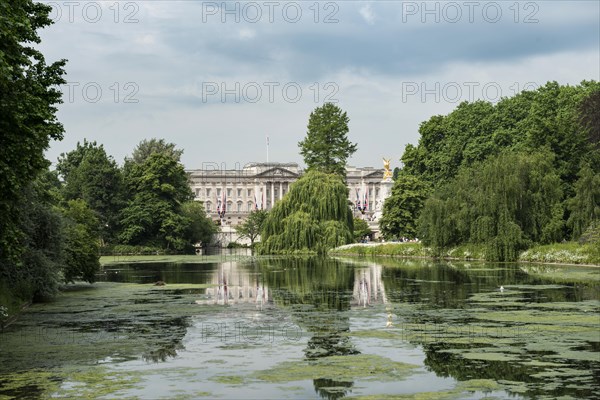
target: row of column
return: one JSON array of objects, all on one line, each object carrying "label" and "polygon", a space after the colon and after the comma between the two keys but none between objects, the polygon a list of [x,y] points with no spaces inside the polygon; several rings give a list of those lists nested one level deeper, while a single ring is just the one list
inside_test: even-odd
[{"label": "row of column", "polygon": [[[284,181],[278,181],[279,189],[278,194],[276,199],[275,194],[275,188],[277,182],[272,181],[270,182],[261,182],[260,186],[264,195],[264,199],[266,203],[267,199],[267,189],[269,186],[270,192],[270,210],[274,205],[276,200],[282,200],[283,196]],[[287,186],[289,189],[289,182],[286,181]],[[259,194],[257,191],[257,200]],[[268,207],[264,204],[265,209]]]}]

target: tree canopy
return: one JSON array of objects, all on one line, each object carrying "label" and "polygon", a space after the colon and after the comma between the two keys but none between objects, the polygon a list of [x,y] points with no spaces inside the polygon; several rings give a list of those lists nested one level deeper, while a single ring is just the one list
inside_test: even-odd
[{"label": "tree canopy", "polygon": [[[600,151],[597,138],[600,127],[599,111],[596,105],[600,96],[600,83],[584,81],[576,86],[564,86],[552,81],[534,91],[526,91],[493,104],[482,101],[461,104],[446,116],[437,115],[422,123],[419,130],[420,136],[418,145],[407,145],[402,158],[404,166],[396,181],[391,197],[386,202],[381,224],[383,234],[414,231],[415,215],[420,215],[416,229],[426,243],[439,249],[464,243],[485,244],[489,259],[507,260],[516,258],[517,252],[534,243],[545,243],[578,237],[599,218],[600,200],[596,189],[600,168]],[[422,196],[412,197],[413,202],[409,202],[400,195],[413,189],[399,186],[407,184],[401,177],[411,177],[431,188],[425,202]]]},{"label": "tree canopy", "polygon": [[482,244],[486,246],[486,255],[488,259],[496,261],[512,261],[518,257],[519,252],[532,243],[548,243],[560,240],[563,234],[563,223],[562,192],[559,176],[553,164],[553,156],[547,152],[533,153],[519,153],[507,152],[461,170],[457,176],[447,184],[438,189],[426,202],[421,214],[421,230],[424,243],[440,249],[463,243]]},{"label": "tree canopy", "polygon": [[254,210],[248,216],[243,223],[236,225],[236,231],[241,238],[248,238],[251,243],[251,247],[254,247],[255,240],[259,237],[268,214],[267,210]]},{"label": "tree canopy", "polygon": [[307,134],[304,140],[298,143],[303,157],[309,171],[314,170],[326,173],[334,173],[339,175],[345,177],[346,160],[357,150],[357,145],[352,143],[348,140],[347,135],[349,130],[348,125],[349,119],[346,113],[342,111],[339,107],[331,103],[327,103],[322,106],[317,108],[310,114]]},{"label": "tree canopy", "polygon": [[398,238],[402,237],[411,238],[417,237],[417,225],[419,216],[424,203],[428,196],[429,192],[428,185],[418,177],[403,172],[399,172],[392,188],[392,193],[385,201],[383,209],[383,214],[379,222],[382,233],[386,239]]},{"label": "tree canopy", "polygon": [[[62,262],[65,248],[65,236],[62,211],[58,206],[58,180],[46,170],[50,164],[43,155],[51,140],[62,140],[64,129],[56,117],[57,105],[62,102],[59,86],[65,82],[63,77],[66,61],[62,60],[47,64],[43,55],[35,44],[41,43],[38,31],[52,23],[50,18],[51,6],[29,0],[0,2],[0,276],[0,287],[11,292],[17,307],[24,301],[52,296],[56,292],[63,270]],[[9,310],[14,309],[15,304],[7,304]]]},{"label": "tree canopy", "polygon": [[325,254],[328,249],[353,242],[353,219],[347,198],[347,188],[342,178],[336,174],[328,174],[313,170],[306,173],[292,185],[287,195],[275,205],[266,219],[261,237],[260,253],[275,254],[302,252],[321,254]]},{"label": "tree canopy", "polygon": [[65,59],[47,65],[42,54],[32,43],[41,43],[38,30],[50,25],[52,21],[49,17],[51,6],[29,0],[15,2],[0,2],[0,217],[0,259],[7,257],[18,257],[22,250],[19,246],[17,239],[20,235],[18,227],[20,210],[19,203],[25,189],[49,164],[43,155],[51,140],[61,140],[64,131],[62,126],[56,117],[57,105],[61,103],[61,93],[58,86],[64,83],[64,71]]},{"label": "tree canopy", "polygon": [[184,236],[185,231],[190,222],[181,212],[183,203],[193,200],[193,195],[188,184],[188,177],[182,165],[169,155],[162,153],[152,153],[142,164],[134,164],[125,174],[125,182],[129,199],[122,213],[121,223],[123,227],[119,237],[123,243],[136,245],[145,244],[181,250],[185,247],[186,243]]},{"label": "tree canopy", "polygon": [[126,160],[137,164],[141,164],[147,160],[153,153],[158,153],[167,155],[171,157],[176,161],[179,162],[182,154],[183,154],[183,150],[177,149],[175,143],[168,143],[163,139],[153,138],[149,140],[145,139],[140,142],[133,151],[131,157]]},{"label": "tree canopy", "polygon": [[83,146],[78,142],[75,150],[61,154],[57,164],[57,169],[63,177],[64,181],[63,193],[65,200],[83,199],[95,213],[100,227],[100,233],[104,241],[114,241],[118,232],[120,211],[123,206],[123,177],[120,169],[112,157],[107,155],[103,145],[99,145],[95,142],[84,141]]}]

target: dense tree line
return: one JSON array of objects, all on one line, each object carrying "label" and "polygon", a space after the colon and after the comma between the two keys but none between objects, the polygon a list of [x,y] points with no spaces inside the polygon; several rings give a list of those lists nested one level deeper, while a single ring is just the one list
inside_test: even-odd
[{"label": "dense tree line", "polygon": [[51,24],[51,6],[27,0],[0,2],[0,304],[12,315],[24,301],[48,298],[56,293],[60,283],[81,280],[94,282],[99,265],[100,247],[121,243],[129,245],[148,245],[182,252],[198,241],[208,241],[216,227],[207,217],[201,204],[193,202],[185,171],[179,160],[181,153],[173,144],[154,139],[141,142],[121,169],[101,145],[86,141],[59,158],[56,171],[49,171],[50,163],[43,155],[51,140],[62,140],[64,129],[56,117],[57,106],[62,102],[59,85],[64,84],[64,59],[47,65],[43,54],[33,46],[41,41],[37,31]]},{"label": "dense tree line", "polygon": [[600,219],[600,154],[599,115],[600,83],[585,81],[576,86],[564,86],[552,81],[534,91],[526,91],[493,104],[482,101],[463,103],[447,116],[434,116],[420,125],[420,139],[417,146],[407,145],[402,158],[403,168],[397,175],[391,197],[385,202],[381,230],[389,238],[407,235],[421,236],[425,243],[439,249],[463,243],[485,244],[488,258],[494,260],[514,260],[519,251],[535,243],[548,243],[579,238],[583,232]]},{"label": "dense tree line", "polygon": [[174,144],[166,142],[162,139],[143,140],[125,161],[123,167],[119,167],[112,157],[107,155],[103,147],[95,142],[85,142],[72,151],[60,156],[57,168],[64,180],[63,191],[65,199],[83,199],[94,212],[99,222],[98,230],[101,234],[102,244],[109,246],[119,245],[140,246],[156,250],[189,251],[196,242],[209,242],[216,227],[206,215],[202,204],[193,201],[193,194],[189,185],[188,176],[179,160],[183,150],[176,149]]},{"label": "dense tree line", "polygon": [[49,164],[43,154],[51,140],[61,140],[64,130],[55,115],[57,105],[61,103],[61,94],[57,86],[64,83],[64,59],[47,65],[42,54],[32,44],[40,42],[38,30],[51,24],[50,6],[27,0],[0,3],[0,301],[11,310],[15,307],[10,302],[10,292],[20,293],[25,300],[53,294],[56,288],[56,277],[60,271],[63,251],[63,224],[61,211],[57,206],[52,190],[52,180],[45,173]]}]

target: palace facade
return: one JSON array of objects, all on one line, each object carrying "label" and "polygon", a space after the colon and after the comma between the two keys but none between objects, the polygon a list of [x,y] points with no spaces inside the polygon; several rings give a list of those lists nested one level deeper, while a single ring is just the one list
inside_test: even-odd
[{"label": "palace facade", "polygon": [[[219,219],[218,209],[220,204],[226,204],[223,222],[227,225],[234,226],[243,221],[248,214],[256,208],[268,210],[289,191],[290,185],[300,177],[303,172],[296,163],[251,163],[242,168],[234,169],[222,169],[215,165],[210,168],[188,170],[191,180],[191,187],[197,201],[202,201],[208,214],[215,220]],[[366,207],[364,214],[367,218],[371,217],[376,210],[380,210],[382,205],[381,194],[381,184],[384,174],[384,169],[376,169],[372,167],[357,168],[348,166],[347,171],[347,182],[349,189],[349,201],[356,205],[358,198]]]}]

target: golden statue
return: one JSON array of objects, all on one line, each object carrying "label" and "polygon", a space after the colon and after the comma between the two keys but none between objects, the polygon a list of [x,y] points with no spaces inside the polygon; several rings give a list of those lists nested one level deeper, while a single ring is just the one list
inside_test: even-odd
[{"label": "golden statue", "polygon": [[391,180],[393,175],[392,176],[392,172],[390,168],[390,161],[392,160],[383,158],[384,170],[383,180]]}]

